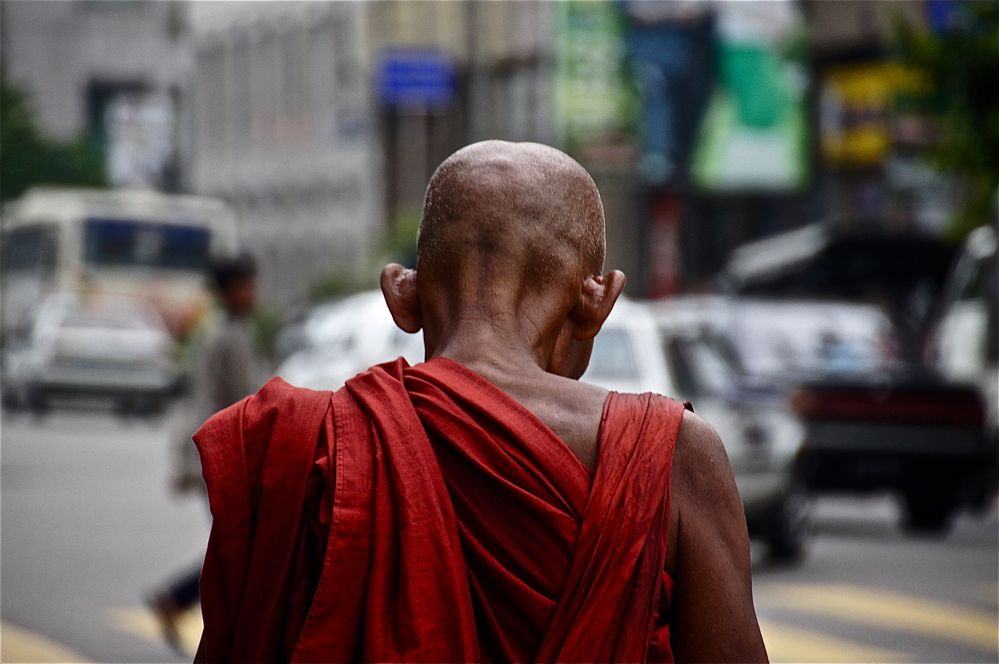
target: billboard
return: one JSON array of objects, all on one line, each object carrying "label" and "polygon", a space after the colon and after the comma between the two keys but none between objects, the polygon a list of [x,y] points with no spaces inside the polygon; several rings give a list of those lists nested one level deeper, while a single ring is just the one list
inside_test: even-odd
[{"label": "billboard", "polygon": [[775,2],[724,2],[716,4],[717,38],[717,82],[700,127],[692,165],[693,180],[699,188],[710,191],[793,190],[804,186],[807,176],[808,151],[805,100],[807,78],[802,60],[803,24],[793,3],[787,0]]},{"label": "billboard", "polygon": [[874,166],[882,164],[889,155],[896,140],[903,139],[913,143],[924,142],[929,139],[918,135],[931,131],[925,122],[919,122],[919,115],[903,111],[903,99],[924,96],[928,87],[925,75],[901,64],[889,62],[870,62],[835,67],[825,73],[822,83],[819,108],[819,125],[822,153],[827,162],[840,166]]},{"label": "billboard", "polygon": [[602,140],[627,128],[631,114],[630,90],[623,74],[625,57],[620,16],[612,3],[577,0],[556,3],[556,68],[554,97],[556,124],[560,143],[571,151],[590,143]]}]

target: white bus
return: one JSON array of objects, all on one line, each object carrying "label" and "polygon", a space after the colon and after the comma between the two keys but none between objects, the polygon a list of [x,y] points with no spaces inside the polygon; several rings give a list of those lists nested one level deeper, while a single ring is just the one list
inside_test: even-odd
[{"label": "white bus", "polygon": [[76,292],[88,296],[138,296],[160,311],[171,332],[180,338],[195,325],[209,304],[204,272],[210,256],[233,254],[236,250],[236,229],[234,213],[221,201],[203,197],[171,195],[139,190],[100,190],[36,188],[4,207],[0,232],[0,271],[0,304],[4,334],[16,333],[32,322],[33,314],[46,294],[58,291]]}]

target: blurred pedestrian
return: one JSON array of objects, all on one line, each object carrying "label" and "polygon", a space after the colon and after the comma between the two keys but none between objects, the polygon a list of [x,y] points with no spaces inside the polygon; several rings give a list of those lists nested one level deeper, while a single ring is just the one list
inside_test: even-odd
[{"label": "blurred pedestrian", "polygon": [[437,168],[428,188],[418,242],[418,271],[391,264],[382,271],[382,289],[394,321],[407,333],[423,330],[427,361],[410,368],[403,358],[364,371],[335,393],[304,390],[273,379],[253,397],[212,417],[196,434],[214,519],[202,576],[203,633],[197,661],[670,661],[765,661],[766,655],[752,601],[749,545],[742,505],[722,443],[711,427],[677,402],[662,396],[612,393],[578,381],[589,361],[594,339],[625,286],[622,272],[602,273],[605,250],[604,213],[595,184],[583,168],[565,154],[544,145],[487,141],[458,151]]},{"label": "blurred pedestrian", "polygon": [[[191,437],[198,427],[214,413],[240,400],[258,388],[261,381],[260,363],[255,352],[253,318],[256,307],[256,263],[248,254],[215,260],[210,267],[208,278],[222,311],[208,315],[193,340],[190,395],[181,411],[175,449],[175,459],[172,489],[179,494],[195,493],[204,496],[205,490],[200,461]],[[158,618],[167,644],[179,652],[181,647],[177,621],[182,614],[198,604],[201,567],[199,563],[151,594],[147,602]]]}]

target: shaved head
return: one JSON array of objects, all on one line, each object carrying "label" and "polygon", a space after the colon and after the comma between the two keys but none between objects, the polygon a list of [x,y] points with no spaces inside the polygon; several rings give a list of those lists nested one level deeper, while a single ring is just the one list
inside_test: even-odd
[{"label": "shaved head", "polygon": [[442,355],[476,364],[482,362],[531,364],[563,377],[579,378],[587,366],[594,339],[625,285],[625,275],[616,269],[601,275],[605,253],[604,215],[600,197],[592,178],[577,162],[558,150],[541,144],[485,141],[461,149],[445,160],[434,173],[427,188],[418,241],[418,264],[416,270],[392,263],[383,268],[380,285],[395,323],[405,332],[423,331],[426,358]]},{"label": "shaved head", "polygon": [[418,241],[419,272],[435,279],[465,279],[471,271],[488,274],[506,284],[532,288],[551,285],[554,280],[573,279],[600,272],[604,261],[605,237],[603,207],[595,184],[583,167],[565,153],[545,145],[490,140],[472,144],[452,154],[436,169],[427,188]]}]

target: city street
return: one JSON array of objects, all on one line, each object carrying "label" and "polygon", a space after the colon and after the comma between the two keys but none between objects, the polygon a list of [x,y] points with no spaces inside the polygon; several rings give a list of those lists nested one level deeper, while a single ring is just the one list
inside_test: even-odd
[{"label": "city street", "polygon": [[[143,595],[153,586],[199,559],[208,533],[207,509],[195,498],[172,499],[167,490],[171,413],[154,420],[124,419],[97,409],[56,412],[39,419],[27,414],[2,414],[2,661],[172,661],[179,658],[161,643],[155,622],[143,607]],[[806,563],[798,568],[773,568],[757,555],[755,582],[757,605],[771,657],[774,661],[952,662],[997,660],[997,517],[994,505],[984,516],[963,517],[950,537],[941,540],[904,538],[896,529],[897,513],[891,500],[880,498],[860,501],[824,500],[816,508],[818,534]],[[182,630],[192,653],[199,631],[197,614],[192,614]]]}]

